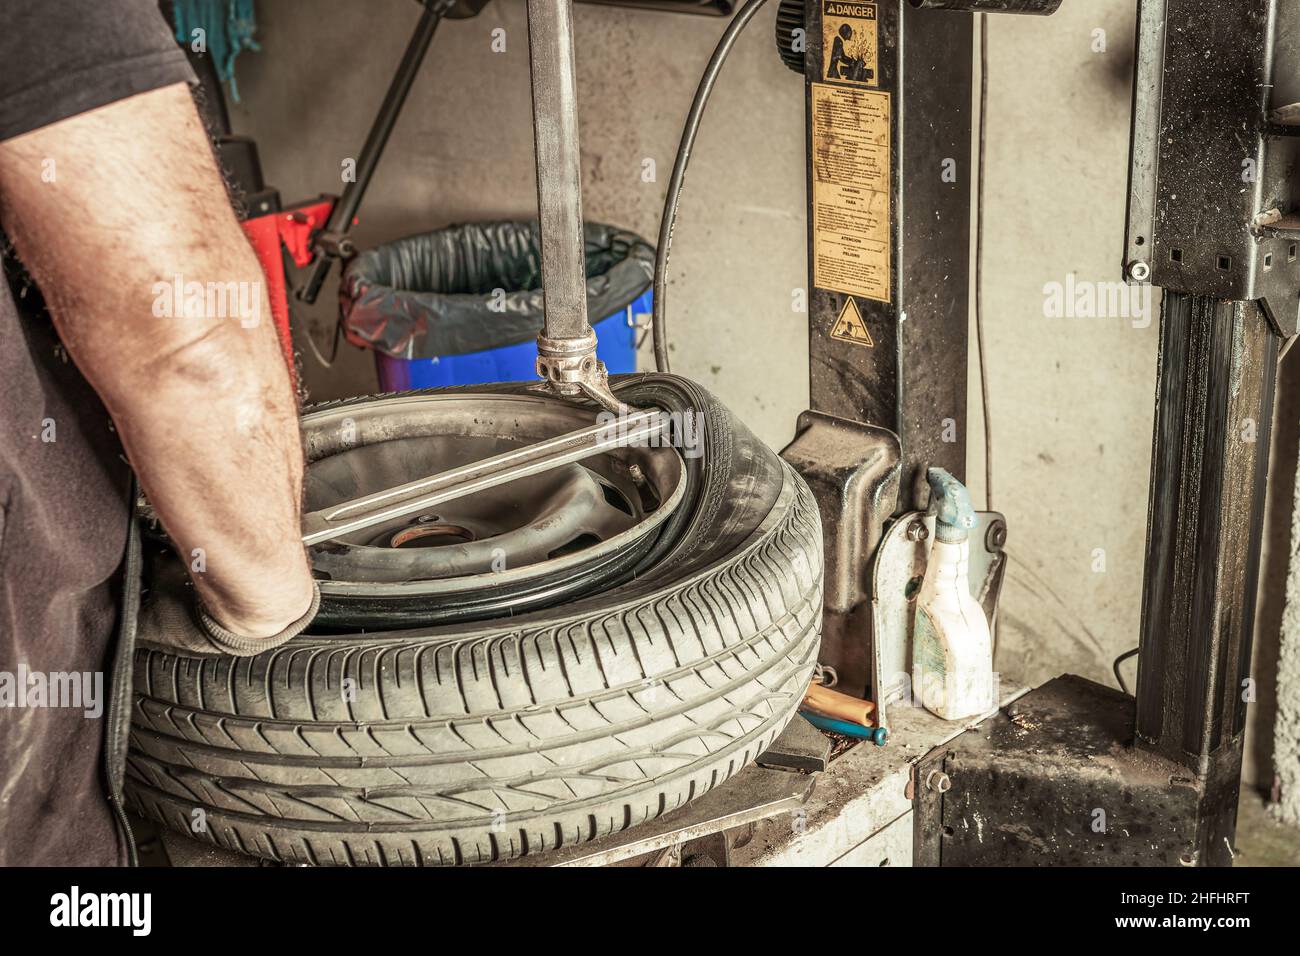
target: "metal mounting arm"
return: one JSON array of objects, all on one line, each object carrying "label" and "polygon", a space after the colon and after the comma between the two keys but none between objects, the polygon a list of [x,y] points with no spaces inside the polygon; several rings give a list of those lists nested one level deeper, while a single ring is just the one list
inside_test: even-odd
[{"label": "metal mounting arm", "polygon": [[605,366],[596,356],[596,337],[587,317],[585,250],[581,201],[581,175],[571,0],[528,0],[527,8],[532,91],[545,326],[538,338],[537,370],[549,390],[566,397],[586,396],[612,412],[627,409],[610,391]]}]

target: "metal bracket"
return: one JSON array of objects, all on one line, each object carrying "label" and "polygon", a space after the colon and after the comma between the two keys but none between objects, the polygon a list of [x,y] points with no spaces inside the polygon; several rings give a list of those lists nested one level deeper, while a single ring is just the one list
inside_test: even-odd
[{"label": "metal bracket", "polygon": [[595,331],[588,326],[586,335],[573,337],[549,338],[544,331],[538,337],[537,373],[544,381],[542,389],[567,397],[583,396],[592,400],[606,410],[620,414],[627,414],[630,410],[628,406],[615,397],[609,387],[606,367],[595,355],[597,339]]},{"label": "metal bracket", "polygon": [[1234,301],[1261,301],[1278,335],[1295,335],[1300,307],[1300,197],[1293,172],[1300,159],[1300,129],[1293,125],[1300,114],[1300,6],[1280,0],[1243,0],[1229,5],[1213,0],[1142,0],[1139,9],[1125,275],[1170,291]]},{"label": "metal bracket", "polygon": [[835,668],[842,691],[855,695],[867,695],[873,682],[869,649],[871,621],[868,565],[881,539],[884,523],[897,507],[900,452],[898,438],[893,432],[815,411],[806,411],[799,417],[797,435],[781,454],[802,476],[815,496],[822,519],[825,560],[824,610],[821,661]]},{"label": "metal bracket", "polygon": [[[888,705],[911,698],[911,653],[915,616],[915,599],[923,579],[934,534],[935,516],[911,511],[898,517],[885,532],[872,569],[872,699],[876,702],[878,725],[888,727]],[[999,598],[1007,564],[1005,518],[998,512],[976,512],[977,526],[970,532],[970,579],[989,622],[995,642]]]}]

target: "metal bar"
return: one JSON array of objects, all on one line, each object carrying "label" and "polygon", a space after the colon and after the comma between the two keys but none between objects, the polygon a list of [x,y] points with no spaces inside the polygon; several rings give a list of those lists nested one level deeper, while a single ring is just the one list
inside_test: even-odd
[{"label": "metal bar", "polygon": [[1137,694],[1136,736],[1140,745],[1184,766],[1201,779],[1216,777],[1222,768],[1239,767],[1245,718],[1244,680],[1248,679],[1279,340],[1257,302],[1230,302],[1166,291],[1162,308],[1157,404]]},{"label": "metal bar", "polygon": [[317,235],[315,251],[316,256],[307,279],[297,292],[298,298],[308,303],[314,303],[333,262],[346,243],[346,235],[358,210],[397,119],[443,15],[453,4],[455,0],[425,0],[424,8],[357,159],[355,179],[346,185],[325,226]]},{"label": "metal bar", "polygon": [[581,175],[571,0],[527,0],[541,255],[541,267],[545,316],[545,337],[549,339],[586,339],[592,335],[587,316],[585,255],[581,201]]},{"label": "metal bar", "polygon": [[734,6],[731,0],[579,0],[594,5],[604,5],[628,9],[649,10],[659,12],[703,15],[716,17],[729,15],[733,12]]},{"label": "metal bar", "polygon": [[313,512],[302,517],[303,543],[309,546],[395,519],[492,487],[585,459],[608,450],[655,438],[665,430],[669,421],[660,411],[635,412],[613,422],[600,423],[562,435]]},{"label": "metal bar", "polygon": [[585,243],[581,202],[581,175],[571,0],[527,0],[544,314],[544,327],[538,336],[537,372],[553,392],[568,399],[584,396],[621,415],[628,410],[609,390],[607,370],[596,354],[597,338],[587,317]]},{"label": "metal bar", "polygon": [[920,9],[938,9],[967,12],[1024,14],[1033,15],[1051,15],[1059,9],[1063,0],[909,0],[911,6]]}]

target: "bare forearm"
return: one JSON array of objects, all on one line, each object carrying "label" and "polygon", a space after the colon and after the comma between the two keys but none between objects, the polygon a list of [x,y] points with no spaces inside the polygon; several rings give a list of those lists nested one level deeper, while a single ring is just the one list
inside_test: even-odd
[{"label": "bare forearm", "polygon": [[235,630],[271,634],[304,612],[307,565],[298,537],[302,458],[295,407],[278,342],[269,324],[250,330],[228,322],[202,339],[159,343],[147,350],[153,361],[132,362],[120,354],[121,342],[94,335],[80,342],[78,361],[97,371],[90,376],[114,416],[127,452],[152,503],[191,570],[196,586],[214,615]]},{"label": "bare forearm", "polygon": [[117,103],[0,145],[0,201],[20,254],[39,281],[68,351],[105,401],[146,492],[185,560],[209,610],[230,628],[254,635],[272,633],[302,614],[310,600],[309,572],[299,536],[302,459],[294,397],[270,316],[260,268],[232,214],[187,90],[174,86]]}]

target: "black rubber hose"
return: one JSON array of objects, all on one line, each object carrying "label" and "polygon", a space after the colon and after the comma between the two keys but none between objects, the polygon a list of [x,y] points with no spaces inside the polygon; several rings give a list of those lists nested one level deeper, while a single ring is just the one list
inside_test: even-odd
[{"label": "black rubber hose", "polygon": [[715,49],[698,86],[683,130],[665,200],[657,245],[653,292],[652,334],[656,369],[664,374],[670,371],[665,321],[666,275],[670,249],[684,177],[701,119],[719,72],[738,36],[767,0],[749,0],[728,25]]},{"label": "black rubber hose", "polygon": [[1140,648],[1135,647],[1117,657],[1113,663],[1113,672],[1120,688],[1125,694],[1129,694],[1127,686],[1120,669],[1121,664],[1128,659],[1138,655]]}]

